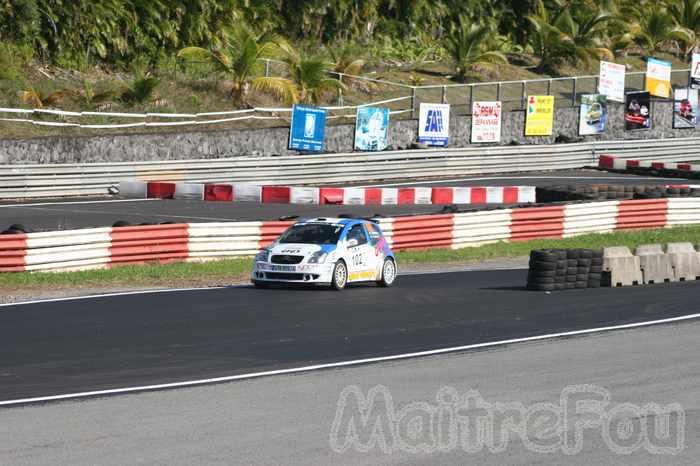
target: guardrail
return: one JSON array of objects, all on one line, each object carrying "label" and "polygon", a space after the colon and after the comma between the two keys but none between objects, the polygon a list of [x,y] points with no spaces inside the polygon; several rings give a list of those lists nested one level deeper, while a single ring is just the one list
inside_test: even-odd
[{"label": "guardrail", "polygon": [[[223,222],[101,228],[22,234],[0,235],[0,272],[39,271],[66,271],[114,267],[118,265],[152,262],[199,261],[251,256],[274,239],[293,222]],[[541,207],[504,209],[482,212],[415,216],[377,219],[394,251],[440,248],[456,249],[503,241],[523,241],[542,238],[559,238],[621,230],[670,227],[679,225],[700,224],[700,198],[612,201]]]},{"label": "guardrail", "polygon": [[571,169],[598,165],[598,154],[611,152],[623,157],[633,155],[637,159],[672,160],[700,158],[700,138],[616,141],[548,145],[486,146],[451,149],[414,150],[273,157],[246,157],[168,161],[76,164],[0,165],[0,199],[54,197],[88,195],[105,195],[120,182],[132,180],[177,182],[234,183],[309,185],[439,177],[546,170]]}]

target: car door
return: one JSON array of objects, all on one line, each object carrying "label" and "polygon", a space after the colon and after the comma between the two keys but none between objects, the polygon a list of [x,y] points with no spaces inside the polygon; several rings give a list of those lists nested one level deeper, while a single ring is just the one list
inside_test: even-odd
[{"label": "car door", "polygon": [[370,280],[374,279],[375,274],[373,268],[373,264],[370,253],[373,249],[369,243],[368,237],[364,227],[361,223],[357,223],[349,229],[346,237],[348,269],[349,273],[349,281],[355,281]]}]

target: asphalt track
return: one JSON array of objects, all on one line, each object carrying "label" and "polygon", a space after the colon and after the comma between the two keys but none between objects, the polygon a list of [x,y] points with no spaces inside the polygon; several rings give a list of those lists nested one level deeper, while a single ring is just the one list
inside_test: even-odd
[{"label": "asphalt track", "polygon": [[128,295],[0,306],[0,401],[204,379],[430,350],[684,316],[697,311],[698,282],[612,289],[573,290],[549,294],[523,291],[526,270],[491,271],[439,273],[401,276],[395,288],[383,289],[367,284],[340,293],[323,290],[278,289],[262,290],[245,287]]},{"label": "asphalt track", "polygon": [[[8,202],[0,204],[0,230],[18,223],[33,231],[42,231],[110,226],[118,220],[124,220],[134,224],[170,221],[179,222],[202,222],[276,220],[283,216],[296,215],[303,217],[322,216],[334,216],[345,213],[361,216],[372,216],[376,214],[387,216],[435,213],[442,207],[429,205],[391,206],[321,206],[274,204],[211,202],[176,200],[107,200],[103,199],[68,199],[28,202],[30,203]],[[682,184],[685,180],[647,177],[611,173],[594,170],[567,170],[554,172],[543,172],[512,175],[496,175],[463,177],[451,180],[412,182],[396,182],[385,186],[496,186],[525,185],[546,186],[556,184],[570,184],[574,185],[612,183],[637,184]]]},{"label": "asphalt track", "polygon": [[[169,466],[253,464],[270,465],[308,465],[312,464],[355,465],[504,465],[508,464],[595,465],[697,465],[700,454],[700,351],[700,321],[508,346],[483,351],[452,354],[339,369],[172,390],[0,409],[0,464],[19,465],[119,466],[140,464]],[[567,455],[560,448],[548,453],[538,453],[528,449],[519,435],[511,435],[505,450],[492,454],[486,446],[469,453],[458,446],[430,453],[413,453],[398,449],[386,454],[377,446],[364,453],[352,448],[340,454],[331,449],[330,438],[342,394],[350,386],[357,386],[363,395],[380,385],[389,390],[395,411],[419,401],[435,406],[437,393],[446,386],[462,395],[475,389],[487,403],[517,403],[529,408],[544,402],[560,405],[563,389],[574,384],[594,384],[611,392],[611,409],[623,403],[667,405],[678,402],[685,412],[684,449],[674,456],[651,454],[643,448],[626,456],[614,453],[603,441],[600,428],[583,429],[581,452]],[[346,420],[354,415],[361,441],[368,442],[372,418],[362,427],[356,405],[348,403],[343,411]],[[571,415],[567,438],[574,444],[572,423],[591,419],[587,415]],[[644,418],[653,427],[654,418]],[[390,439],[387,426],[382,432]],[[678,437],[671,435],[669,445]]]}]

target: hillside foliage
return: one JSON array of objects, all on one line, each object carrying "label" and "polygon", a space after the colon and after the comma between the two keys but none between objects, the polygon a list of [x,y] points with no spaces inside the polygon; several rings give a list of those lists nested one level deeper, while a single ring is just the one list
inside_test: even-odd
[{"label": "hillside foliage", "polygon": [[[378,64],[412,69],[426,63],[447,63],[449,78],[463,83],[507,63],[525,64],[538,74],[559,75],[568,67],[603,59],[618,60],[630,55],[669,54],[684,62],[700,45],[700,0],[90,0],[0,0],[0,91],[27,105],[54,105],[68,98],[88,109],[101,105],[142,105],[166,101],[156,94],[177,73],[186,73],[191,82],[215,76],[235,107],[249,106],[251,95],[266,94],[280,102],[322,102],[344,90],[348,83],[337,80],[328,71],[359,75]],[[45,85],[34,78],[38,66],[49,66],[75,73],[75,85],[67,89],[52,83]],[[280,71],[266,78],[260,58],[278,59]],[[105,75],[98,78],[86,72],[97,69]],[[190,98],[195,105],[201,97],[193,94]]]}]

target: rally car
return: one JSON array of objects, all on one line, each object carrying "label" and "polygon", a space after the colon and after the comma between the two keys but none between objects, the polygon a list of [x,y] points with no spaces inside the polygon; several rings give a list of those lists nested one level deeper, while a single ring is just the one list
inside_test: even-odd
[{"label": "rally car", "polygon": [[251,276],[252,283],[257,287],[264,287],[277,283],[315,284],[328,286],[341,291],[348,283],[376,281],[380,286],[388,287],[394,284],[398,271],[395,257],[381,231],[379,225],[369,220],[362,219],[316,218],[297,222],[289,228],[276,240],[256,256]]}]

